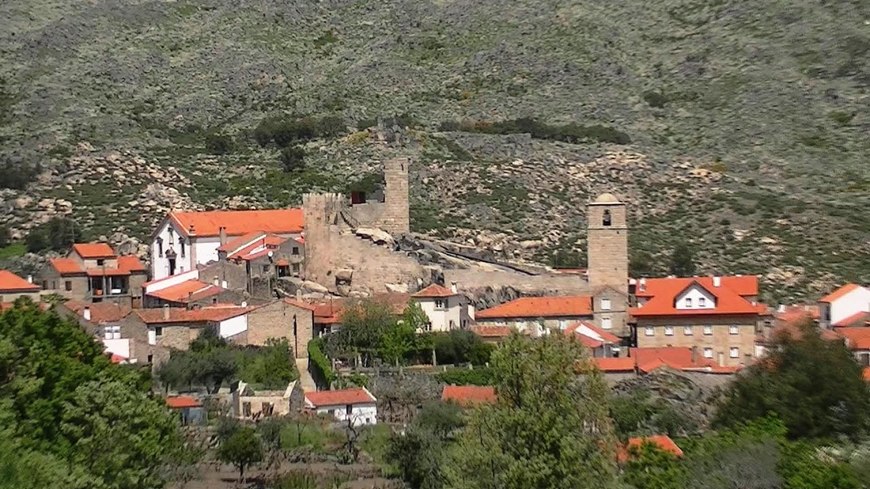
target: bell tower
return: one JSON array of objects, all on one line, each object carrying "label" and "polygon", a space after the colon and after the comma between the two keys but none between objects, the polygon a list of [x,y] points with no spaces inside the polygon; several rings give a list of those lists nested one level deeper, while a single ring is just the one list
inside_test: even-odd
[{"label": "bell tower", "polygon": [[596,324],[602,328],[612,330],[614,334],[623,336],[628,332],[626,327],[628,299],[628,230],[626,205],[610,193],[603,193],[587,205],[588,277],[590,288],[593,294],[593,311]]}]

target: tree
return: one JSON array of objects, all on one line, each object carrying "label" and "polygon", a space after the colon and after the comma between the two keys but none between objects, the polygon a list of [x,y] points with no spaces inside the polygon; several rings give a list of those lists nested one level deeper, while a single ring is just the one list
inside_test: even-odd
[{"label": "tree", "polygon": [[212,328],[206,328],[190,345],[189,351],[173,351],[168,361],[161,365],[157,373],[158,378],[167,386],[185,386],[200,385],[205,387],[209,393],[215,393],[225,381],[232,378],[238,370],[237,355],[231,348],[225,339],[221,338]]},{"label": "tree", "polygon": [[218,451],[218,456],[221,461],[234,465],[239,471],[239,481],[243,480],[245,470],[251,466],[258,463],[263,460],[264,456],[263,448],[255,430],[249,427],[238,427],[221,445]]},{"label": "tree", "polygon": [[679,243],[672,252],[669,268],[670,274],[680,277],[692,277],[695,273],[694,251],[685,243]]},{"label": "tree", "polygon": [[469,330],[452,330],[446,333],[437,333],[433,335],[435,352],[439,363],[446,364],[453,364],[470,363],[474,365],[483,365],[490,361],[490,357],[494,347],[486,343],[476,334]]},{"label": "tree", "polygon": [[447,463],[446,456],[454,435],[465,424],[459,407],[453,404],[437,402],[426,403],[410,426],[402,433],[395,434],[391,437],[386,456],[396,465],[403,480],[413,489],[441,489],[445,483],[442,467]]},{"label": "tree", "polygon": [[646,442],[637,447],[630,447],[629,452],[629,458],[624,468],[623,480],[634,487],[646,489],[684,489],[686,482],[684,468],[674,454],[662,450],[653,443]]},{"label": "tree", "polygon": [[205,147],[211,154],[222,155],[232,152],[234,146],[234,142],[231,136],[226,134],[210,133],[205,137]]},{"label": "tree", "polygon": [[38,252],[46,250],[61,251],[67,249],[74,243],[80,240],[81,234],[79,229],[75,222],[69,219],[61,217],[54,217],[45,223],[31,230],[26,239],[28,252]]},{"label": "tree", "polygon": [[412,325],[403,321],[399,321],[391,326],[387,327],[380,340],[380,345],[378,349],[380,358],[387,362],[398,366],[403,360],[415,347],[416,335],[416,331]]},{"label": "tree", "polygon": [[292,350],[286,338],[269,338],[264,347],[245,349],[240,355],[240,359],[239,377],[246,382],[255,383],[266,389],[281,389],[286,387],[288,383],[299,377],[296,368]]},{"label": "tree", "polygon": [[363,365],[370,365],[373,354],[378,352],[385,332],[396,324],[396,317],[390,305],[373,299],[365,299],[349,305],[342,313],[342,328],[337,332],[327,336],[327,349],[330,357],[351,356],[361,356]]},{"label": "tree", "polygon": [[0,248],[8,246],[11,239],[11,235],[7,226],[0,226]]},{"label": "tree", "polygon": [[752,366],[731,385],[717,411],[715,422],[717,426],[733,426],[774,413],[783,421],[790,438],[815,438],[841,435],[856,438],[866,432],[870,399],[861,368],[843,342],[823,340],[817,328],[810,321],[800,326],[800,339],[786,336],[776,339],[769,356],[764,360]]},{"label": "tree", "polygon": [[304,169],[306,152],[301,146],[291,146],[283,148],[279,157],[285,172],[295,172]]},{"label": "tree", "polygon": [[491,356],[498,400],[496,404],[479,407],[474,410],[453,454],[454,463],[447,466],[448,487],[457,489],[474,488],[590,488],[614,487],[615,481],[615,441],[607,414],[607,388],[600,375],[593,369],[583,369],[584,377],[579,379],[574,371],[579,362],[585,362],[580,344],[561,335],[550,335],[535,340],[514,334]]}]

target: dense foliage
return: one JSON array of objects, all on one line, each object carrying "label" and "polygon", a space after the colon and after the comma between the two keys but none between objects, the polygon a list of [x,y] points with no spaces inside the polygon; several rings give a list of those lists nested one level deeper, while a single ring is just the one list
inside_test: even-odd
[{"label": "dense foliage", "polygon": [[103,353],[102,346],[82,331],[76,323],[62,319],[54,313],[46,312],[25,299],[20,299],[12,309],[0,314],[0,415],[3,421],[0,433],[0,470],[4,475],[1,487],[43,487],[52,486],[138,489],[162,487],[169,467],[180,461],[181,438],[174,419],[159,400],[148,395],[147,375],[126,367],[113,365]]},{"label": "dense foliage", "polygon": [[45,223],[31,230],[27,236],[26,241],[28,251],[33,252],[39,252],[48,250],[53,251],[64,251],[70,247],[73,243],[80,241],[82,237],[81,230],[73,220],[61,217],[54,217]]},{"label": "dense foliage", "polygon": [[561,125],[551,125],[532,118],[519,118],[517,119],[492,122],[488,121],[477,121],[447,122],[441,124],[440,129],[444,131],[457,131],[504,135],[526,133],[537,139],[561,141],[572,143],[593,142],[605,142],[617,144],[628,144],[632,141],[629,135],[612,127],[598,124],[588,126],[572,123]]}]

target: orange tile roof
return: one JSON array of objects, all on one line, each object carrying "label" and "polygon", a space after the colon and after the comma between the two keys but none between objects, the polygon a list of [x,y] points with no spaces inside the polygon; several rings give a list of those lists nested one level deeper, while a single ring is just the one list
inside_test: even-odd
[{"label": "orange tile roof", "polygon": [[72,250],[77,254],[84,259],[94,259],[111,258],[115,257],[115,252],[107,243],[78,243],[72,245]]},{"label": "orange tile roof", "polygon": [[64,306],[80,316],[83,316],[85,307],[89,308],[91,317],[90,322],[98,324],[119,322],[130,314],[133,310],[128,306],[110,302],[101,302],[89,304],[72,300],[64,303]]},{"label": "orange tile roof", "polygon": [[861,311],[839,321],[832,326],[836,327],[864,326],[870,323],[870,311]]},{"label": "orange tile roof", "polygon": [[[724,279],[720,287],[713,287],[711,279],[709,285],[705,284],[702,278],[679,278],[657,279],[655,292],[647,302],[641,306],[629,309],[630,315],[636,317],[667,316],[724,315],[741,315],[748,314],[757,315],[767,310],[765,305],[755,304],[746,299],[740,294],[726,286]],[[715,307],[711,308],[678,309],[675,304],[679,296],[693,286],[700,287],[714,297]]]},{"label": "orange tile roof", "polygon": [[[645,278],[637,280],[636,296],[641,297],[652,297],[670,289],[674,280],[682,280],[687,281],[694,280],[706,288],[715,288],[713,285],[713,277],[707,276],[698,276],[694,277],[675,277],[653,278]],[[733,276],[720,276],[720,286],[728,289],[741,296],[754,296],[758,295],[758,277],[755,275],[737,275]],[[645,282],[645,285],[641,291],[641,280]]]},{"label": "orange tile roof", "polygon": [[452,290],[438,284],[431,284],[425,288],[411,295],[411,297],[418,298],[444,298],[451,297],[458,294],[452,292]]},{"label": "orange tile roof", "polygon": [[630,348],[630,356],[634,358],[639,372],[648,373],[660,367],[667,367],[678,370],[689,371],[701,371],[713,373],[735,373],[743,367],[736,366],[720,366],[712,359],[704,358],[700,351],[695,352],[694,361],[692,348],[686,347],[656,347],[652,348]]},{"label": "orange tile roof", "polygon": [[652,444],[662,451],[669,453],[677,457],[683,457],[683,452],[669,436],[665,435],[650,435],[652,436],[630,438],[626,444],[618,450],[617,457],[619,462],[625,462],[631,457],[631,449],[638,448],[645,444]]},{"label": "orange tile roof", "polygon": [[591,296],[546,296],[544,297],[523,297],[476,313],[476,319],[519,318],[560,317],[568,317],[591,316],[592,312]]},{"label": "orange tile roof", "polygon": [[266,234],[264,231],[258,230],[256,231],[250,232],[235,238],[229,240],[224,244],[218,247],[216,251],[232,252],[249,244]]},{"label": "orange tile roof", "polygon": [[445,385],[442,391],[441,400],[447,402],[453,402],[462,406],[470,406],[484,404],[494,403],[498,400],[493,386],[482,386],[464,385],[460,386],[452,385]]},{"label": "orange tile roof", "polygon": [[605,373],[626,372],[633,372],[635,369],[635,359],[628,357],[620,357],[616,358],[593,358],[593,362],[600,371]]},{"label": "orange tile roof", "polygon": [[128,255],[118,257],[118,268],[130,272],[145,272],[146,268],[137,256]]},{"label": "orange tile roof", "polygon": [[844,327],[842,328],[837,328],[835,332],[845,339],[849,348],[853,350],[866,350],[870,349],[870,327]]},{"label": "orange tile roof", "polygon": [[116,268],[90,268],[86,270],[87,275],[92,277],[107,276],[123,276],[130,275],[130,271]]},{"label": "orange tile roof", "polygon": [[[334,298],[326,302],[322,302],[314,305],[315,324],[326,325],[339,324],[341,320],[341,315],[344,309],[355,302],[359,302],[359,299],[345,298]],[[410,300],[411,295],[402,293],[383,293],[373,295],[368,299],[387,304],[395,315],[402,315]]]},{"label": "orange tile roof", "polygon": [[192,226],[195,236],[220,236],[219,227],[225,227],[227,236],[239,236],[256,231],[260,231],[278,234],[288,234],[301,233],[304,226],[304,216],[301,207],[291,209],[245,210],[230,211],[226,210],[197,212],[171,212],[168,217],[179,225],[180,231],[186,235],[190,235]]},{"label": "orange tile roof", "polygon": [[509,336],[513,330],[513,328],[506,326],[475,325],[471,327],[471,330],[480,337],[489,338],[503,338]]},{"label": "orange tile roof", "polygon": [[188,280],[175,285],[171,286],[146,294],[149,296],[170,302],[185,303],[203,299],[217,295],[226,290],[220,287],[197,280]]},{"label": "orange tile roof", "polygon": [[223,321],[227,319],[245,314],[257,308],[257,306],[250,307],[231,306],[233,307],[206,307],[199,309],[173,308],[169,308],[169,319],[164,319],[164,307],[156,308],[136,310],[135,313],[145,324],[178,323],[202,323]]},{"label": "orange tile roof", "polygon": [[80,274],[84,274],[85,272],[78,262],[69,258],[55,258],[48,261],[54,269],[61,275]]},{"label": "orange tile roof", "polygon": [[0,292],[13,292],[17,293],[34,292],[38,292],[41,288],[37,285],[33,284],[9,271],[4,270],[0,270]]},{"label": "orange tile roof", "polygon": [[192,397],[188,396],[174,396],[172,397],[167,397],[165,400],[167,406],[172,409],[180,409],[202,407],[202,403],[198,400]]},{"label": "orange tile roof", "polygon": [[620,338],[588,321],[580,321],[568,326],[564,331],[564,334],[575,338],[589,348],[597,348],[607,344],[617,344],[621,341]]},{"label": "orange tile roof", "polygon": [[828,303],[833,302],[851,292],[861,287],[856,284],[852,283],[848,283],[819,300],[819,302]]},{"label": "orange tile roof", "polygon": [[338,390],[309,392],[305,393],[306,404],[310,407],[314,407],[361,404],[374,403],[377,399],[364,387]]}]

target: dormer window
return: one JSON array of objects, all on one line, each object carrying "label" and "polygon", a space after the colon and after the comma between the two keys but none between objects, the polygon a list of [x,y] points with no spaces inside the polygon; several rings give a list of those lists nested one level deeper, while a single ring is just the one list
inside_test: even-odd
[{"label": "dormer window", "polygon": [[693,304],[692,298],[688,297],[686,298],[685,299],[685,307],[688,308],[692,308],[692,302]]},{"label": "dormer window", "polygon": [[706,307],[706,298],[702,297],[700,297],[698,301],[698,307],[702,308]]},{"label": "dormer window", "polygon": [[610,210],[605,209],[603,214],[602,225],[605,226],[611,226],[611,222],[612,222]]}]

